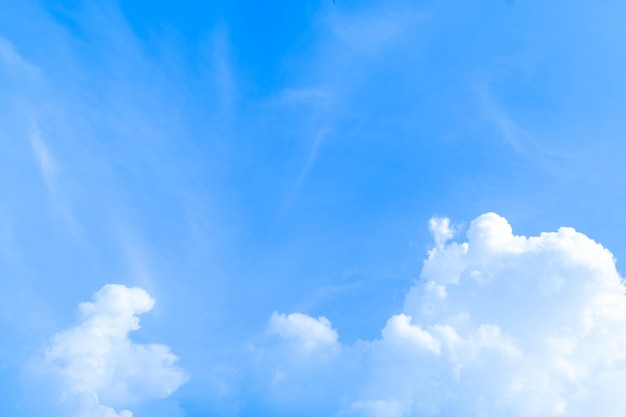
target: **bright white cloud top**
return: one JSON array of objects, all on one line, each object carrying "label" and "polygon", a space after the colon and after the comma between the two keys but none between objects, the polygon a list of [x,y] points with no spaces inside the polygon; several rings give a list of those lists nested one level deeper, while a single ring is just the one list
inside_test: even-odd
[{"label": "bright white cloud top", "polygon": [[186,372],[174,365],[177,359],[167,346],[156,344],[136,344],[130,340],[129,333],[140,328],[138,315],[151,311],[155,302],[146,291],[140,288],[129,288],[123,285],[111,284],[105,286],[96,293],[92,302],[84,302],[79,305],[81,320],[79,324],[56,335],[51,346],[45,351],[45,359],[60,381],[62,389],[62,401],[74,404],[78,416],[101,417],[132,417],[133,413],[125,408],[119,412],[114,410],[128,407],[146,400],[167,397],[187,380]]},{"label": "bright white cloud top", "polygon": [[324,317],[320,317],[316,319],[304,314],[298,313],[293,313],[288,315],[275,313],[270,317],[268,332],[273,335],[277,335],[284,340],[289,341],[295,350],[303,354],[312,354],[316,352],[331,350],[335,349],[337,345],[338,334],[332,327],[328,319]]},{"label": "bright white cloud top", "polygon": [[[328,354],[320,358],[320,367],[334,367],[332,382],[319,368],[309,372],[309,383],[342,387],[332,395],[341,400],[336,404],[343,415],[386,417],[475,415],[480,416],[621,416],[626,414],[626,404],[621,398],[626,386],[626,287],[615,266],[615,258],[603,246],[569,227],[531,237],[514,235],[507,219],[488,212],[471,222],[465,243],[449,242],[454,237],[448,219],[432,219],[430,226],[436,244],[425,261],[420,280],[408,293],[402,313],[390,317],[379,340],[336,347],[342,352],[328,365]],[[301,349],[305,346],[335,345],[337,336],[328,321],[294,314],[286,316],[274,314],[269,327],[286,341],[280,349]],[[287,377],[290,371],[302,379],[302,369],[281,360],[274,364]],[[304,327],[313,329],[306,338],[299,334]],[[289,390],[288,384],[275,385],[275,390]],[[351,364],[359,363],[360,371]]]}]

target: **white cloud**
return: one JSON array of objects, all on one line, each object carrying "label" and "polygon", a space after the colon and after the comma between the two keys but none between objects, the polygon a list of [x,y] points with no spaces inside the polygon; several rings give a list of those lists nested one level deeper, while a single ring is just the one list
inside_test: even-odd
[{"label": "white cloud", "polygon": [[403,314],[391,316],[382,332],[383,339],[395,344],[402,348],[406,348],[412,351],[427,350],[439,356],[441,347],[441,342],[435,338],[432,334],[418,326],[411,324],[412,317]]},{"label": "white cloud", "polygon": [[[301,313],[281,314],[275,312],[271,315],[266,331],[261,340],[255,345],[250,347],[250,373],[245,376],[245,384],[254,386],[254,392],[260,402],[273,405],[277,414],[288,415],[304,415],[303,410],[310,414],[324,415],[334,410],[327,408],[336,392],[335,382],[341,378],[331,378],[338,373],[338,364],[343,356],[342,348],[336,330],[332,328],[330,321],[324,317],[315,318]],[[316,385],[321,381],[325,381],[324,385]]]},{"label": "white cloud", "polygon": [[[598,243],[571,228],[529,237],[514,235],[508,221],[493,213],[487,213],[474,220],[468,229],[466,242],[449,242],[453,235],[448,220],[436,219],[430,222],[436,245],[425,260],[420,281],[407,295],[402,313],[391,317],[377,340],[340,347],[333,366],[338,370],[331,378],[341,378],[334,393],[335,407],[343,415],[366,416],[432,416],[463,415],[492,416],[621,416],[626,414],[626,404],[620,398],[626,386],[626,286],[616,269],[613,255]],[[329,380],[312,373],[308,384],[328,385]],[[362,372],[343,372],[344,363],[360,363]],[[312,317],[289,315],[303,323],[316,322]],[[332,329],[331,323],[317,323],[325,329]],[[310,364],[316,358],[306,357]]]},{"label": "white cloud", "polygon": [[53,342],[45,353],[46,363],[59,379],[62,387],[62,401],[74,404],[77,409],[77,416],[102,417],[132,417],[130,410],[116,412],[115,408],[125,408],[146,400],[167,397],[188,379],[186,374],[174,364],[177,359],[167,346],[156,344],[136,344],[129,339],[129,332],[140,329],[138,315],[151,311],[155,301],[142,288],[128,288],[122,285],[111,284],[105,286],[94,295],[93,301],[79,304],[81,320],[78,325],[55,335]]},{"label": "white cloud", "polygon": [[454,231],[450,225],[450,220],[447,218],[432,217],[429,222],[429,228],[434,238],[437,248],[441,247],[448,241],[454,237]]},{"label": "white cloud", "polygon": [[294,349],[303,354],[311,354],[317,352],[322,352],[335,349],[339,346],[337,332],[333,329],[329,320],[324,317],[320,317],[316,319],[304,314],[298,313],[294,313],[287,315],[274,312],[270,318],[269,323],[268,333],[279,337],[292,345]]}]

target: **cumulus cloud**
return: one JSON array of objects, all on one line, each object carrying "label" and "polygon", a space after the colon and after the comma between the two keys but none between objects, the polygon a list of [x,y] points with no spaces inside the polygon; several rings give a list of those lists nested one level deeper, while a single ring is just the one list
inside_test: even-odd
[{"label": "cumulus cloud", "polygon": [[[430,225],[436,243],[424,263],[419,282],[407,293],[402,313],[391,317],[376,340],[338,347],[334,377],[343,379],[334,395],[337,411],[343,415],[384,417],[395,416],[554,416],[626,416],[626,403],[620,400],[626,386],[626,287],[616,268],[612,254],[600,244],[569,227],[531,237],[515,235],[506,219],[489,212],[472,221],[465,242],[451,242],[454,235],[448,219],[432,219]],[[362,372],[346,372],[342,365],[349,362],[361,364]],[[299,316],[298,321],[311,323],[316,319]],[[327,381],[319,379],[308,382],[324,385]],[[331,323],[323,322],[324,329],[332,329]],[[279,332],[288,342],[287,332]]]},{"label": "cumulus cloud", "polygon": [[133,413],[125,408],[146,400],[167,397],[188,379],[186,374],[173,364],[178,360],[167,346],[156,344],[136,344],[130,340],[129,333],[140,328],[138,315],[151,311],[155,301],[142,288],[129,288],[122,285],[111,284],[105,286],[94,295],[93,301],[79,304],[81,319],[79,324],[55,335],[52,343],[44,353],[47,366],[59,380],[62,391],[62,401],[70,403],[77,409],[76,416],[85,417],[132,417]]},{"label": "cumulus cloud", "polygon": [[332,378],[337,372],[337,362],[341,360],[343,347],[335,330],[328,319],[324,317],[315,318],[302,313],[282,314],[274,312],[270,318],[265,332],[257,343],[250,347],[250,372],[245,375],[245,386],[252,388],[253,395],[259,402],[272,409],[271,413],[279,415],[326,415],[333,410],[328,407],[337,391],[336,383],[340,382],[340,378]]},{"label": "cumulus cloud", "polygon": [[269,321],[268,334],[275,335],[290,343],[294,349],[303,354],[309,354],[337,349],[338,344],[338,334],[332,327],[330,321],[324,317],[320,317],[316,319],[304,314],[298,313],[294,313],[287,315],[274,312]]}]

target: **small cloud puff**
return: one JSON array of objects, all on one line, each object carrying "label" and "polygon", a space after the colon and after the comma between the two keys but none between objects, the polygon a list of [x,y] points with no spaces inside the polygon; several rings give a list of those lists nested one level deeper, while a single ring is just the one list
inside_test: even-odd
[{"label": "small cloud puff", "polygon": [[[250,366],[243,385],[252,387],[253,396],[261,403],[270,406],[272,413],[283,415],[325,415],[327,401],[336,391],[334,381],[330,380],[336,372],[336,361],[342,357],[342,345],[338,339],[338,334],[326,317],[315,318],[302,313],[282,314],[274,312],[271,316],[265,333],[257,343],[250,347]],[[328,381],[322,386],[315,385],[320,381]]]},{"label": "small cloud puff", "polygon": [[[320,328],[328,332],[327,341],[338,347],[332,366],[333,376],[310,372],[308,386],[327,387],[332,380],[335,392],[325,397],[341,415],[388,417],[467,415],[548,416],[626,416],[626,404],[620,399],[626,385],[626,288],[616,268],[612,254],[598,243],[571,228],[529,237],[515,235],[506,219],[492,212],[475,218],[468,229],[466,242],[449,242],[455,235],[447,219],[432,219],[430,225],[436,243],[424,263],[420,280],[407,295],[402,313],[390,317],[379,339],[350,346],[341,346],[330,323],[302,315],[272,316],[269,322],[280,322],[283,329],[300,329],[278,332],[287,342],[291,337],[300,340],[317,339],[307,329]],[[288,317],[307,326],[288,325]],[[288,373],[290,364],[283,361],[281,369]],[[345,364],[360,364],[357,372]],[[316,360],[316,354],[306,358],[309,364]]]},{"label": "small cloud puff", "polygon": [[316,319],[304,314],[298,313],[294,313],[287,315],[274,312],[269,321],[268,334],[275,335],[292,344],[293,348],[304,354],[311,354],[316,352],[332,350],[338,348],[338,334],[332,327],[330,321],[324,317],[320,317]]},{"label": "small cloud puff", "polygon": [[435,241],[436,247],[438,248],[442,247],[445,243],[454,237],[455,232],[450,226],[450,220],[447,218],[432,217],[429,222],[429,229],[431,232]]},{"label": "small cloud puff", "polygon": [[45,352],[45,360],[48,367],[60,381],[63,401],[73,404],[77,411],[77,416],[104,417],[132,417],[130,410],[115,411],[116,408],[127,407],[149,399],[167,397],[187,380],[187,375],[179,368],[173,365],[178,359],[167,346],[156,344],[134,344],[129,337],[129,332],[140,329],[138,315],[151,311],[155,301],[142,288],[129,288],[122,285],[111,284],[105,286],[94,295],[92,302],[84,302],[79,305],[81,319],[78,325],[55,335],[52,343]]}]

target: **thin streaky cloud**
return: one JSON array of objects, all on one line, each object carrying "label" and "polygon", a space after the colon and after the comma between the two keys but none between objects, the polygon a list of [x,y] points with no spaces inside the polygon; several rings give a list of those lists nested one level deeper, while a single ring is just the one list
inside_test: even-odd
[{"label": "thin streaky cloud", "polygon": [[500,134],[501,139],[518,153],[522,153],[526,152],[527,141],[528,133],[523,130],[507,113],[503,107],[496,101],[491,91],[484,85],[475,87],[476,94],[484,114],[493,124]]},{"label": "thin streaky cloud", "polygon": [[56,184],[57,180],[58,164],[51,151],[42,138],[39,128],[35,125],[32,129],[32,132],[30,136],[30,141],[34,157],[38,166],[43,180],[49,192],[56,193]]},{"label": "thin streaky cloud", "polygon": [[296,201],[301,188],[310,172],[313,168],[319,155],[320,149],[327,137],[330,129],[326,128],[320,130],[315,138],[312,142],[308,152],[306,161],[295,180],[292,187],[279,212],[279,216],[290,210]]},{"label": "thin streaky cloud", "polygon": [[60,184],[60,178],[61,165],[54,153],[46,143],[37,124],[33,124],[31,128],[30,142],[34,159],[36,163],[54,209],[64,220],[76,238],[84,240],[84,231],[74,214],[71,204],[65,196],[62,188]]},{"label": "thin streaky cloud", "polygon": [[24,72],[30,76],[39,76],[41,72],[39,68],[26,60],[19,54],[13,44],[7,39],[1,36],[0,37],[0,62],[4,63],[5,66],[14,73],[22,75]]},{"label": "thin streaky cloud", "polygon": [[5,214],[0,211],[0,258],[4,258],[5,261],[9,260],[13,260],[19,257],[19,253],[18,246],[13,228],[9,220]]},{"label": "thin streaky cloud", "polygon": [[328,137],[329,129],[325,128],[320,130],[312,143],[309,151],[307,160],[304,166],[300,172],[295,183],[295,189],[296,193],[301,186],[303,182],[315,164],[319,154],[320,149],[322,145]]}]

